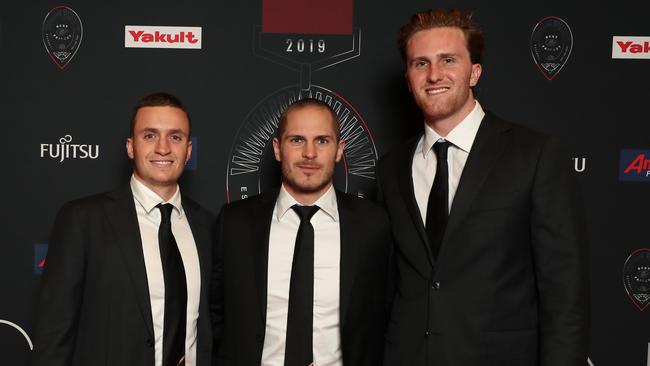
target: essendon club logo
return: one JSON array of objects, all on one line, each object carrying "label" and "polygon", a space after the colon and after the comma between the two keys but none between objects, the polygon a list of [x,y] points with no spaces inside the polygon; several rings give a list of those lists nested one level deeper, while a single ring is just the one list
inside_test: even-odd
[{"label": "essendon club logo", "polygon": [[81,20],[76,12],[72,9],[66,6],[57,6],[48,12],[42,24],[42,40],[48,54],[54,63],[61,69],[65,68],[75,55],[81,43],[83,36],[83,28]]},{"label": "essendon club logo", "polygon": [[34,273],[38,275],[42,274],[45,265],[48,248],[48,244],[34,244]]},{"label": "essendon club logo", "polygon": [[644,311],[650,304],[650,249],[646,248],[642,248],[634,251],[629,255],[624,264],[623,273],[623,279],[624,287],[630,299],[633,303],[640,311]]},{"label": "essendon club logo", "polygon": [[201,41],[202,27],[153,26],[125,25],[125,48],[161,48],[184,49],[201,49]]},{"label": "essendon club logo", "polygon": [[621,151],[620,157],[619,180],[623,181],[627,181],[650,182],[650,150],[643,150],[625,149]]},{"label": "essendon club logo", "polygon": [[561,18],[553,16],[548,16],[539,21],[533,29],[530,40],[530,50],[535,63],[542,74],[548,81],[553,80],[564,66],[569,58],[573,45],[573,36],[569,25]]},{"label": "essendon club logo", "polygon": [[612,59],[650,59],[650,37],[628,36],[613,36],[612,45]]}]

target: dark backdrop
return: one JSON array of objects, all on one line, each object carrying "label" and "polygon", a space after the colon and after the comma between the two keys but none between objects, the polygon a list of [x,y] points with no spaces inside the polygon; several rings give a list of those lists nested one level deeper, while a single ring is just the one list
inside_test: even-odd
[{"label": "dark backdrop", "polygon": [[[132,106],[139,97],[153,91],[169,91],[184,99],[192,115],[195,159],[181,181],[185,192],[216,213],[224,202],[259,192],[278,178],[267,142],[282,106],[299,95],[314,95],[336,105],[355,149],[346,151],[346,166],[337,169],[337,187],[362,195],[371,194],[376,158],[420,129],[422,121],[406,89],[396,41],[397,29],[414,12],[434,5],[472,10],[488,37],[481,80],[475,92],[484,107],[512,121],[561,136],[575,157],[565,165],[579,176],[586,201],[591,243],[592,335],[591,362],[595,365],[648,365],[650,310],[627,294],[623,280],[624,264],[632,252],[643,266],[649,243],[650,180],[645,169],[640,173],[619,173],[641,154],[650,159],[650,119],[646,108],[650,102],[650,59],[612,59],[613,36],[648,36],[648,2],[622,0],[599,6],[588,1],[404,1],[332,0],[317,6],[291,10],[300,0],[266,0],[264,24],[262,0],[234,2],[160,1],[3,1],[0,6],[0,118],[3,138],[2,151],[0,269],[0,364],[25,364],[31,349],[17,327],[31,335],[41,266],[55,213],[62,203],[78,197],[115,188],[129,178],[130,168],[124,146]],[[530,39],[534,26],[548,15],[564,19],[573,35],[573,48],[561,71],[551,81],[539,71],[531,55]],[[44,19],[50,10],[62,4],[76,11],[83,25],[83,37],[75,56],[62,69],[51,60],[42,40]],[[125,25],[202,27],[202,49],[165,49],[125,48]],[[96,159],[70,156],[62,161],[47,155],[63,142],[100,150]],[[290,31],[280,34],[263,31],[284,24]],[[636,287],[636,293],[648,293],[648,287]],[[317,51],[322,39],[326,51]]]}]

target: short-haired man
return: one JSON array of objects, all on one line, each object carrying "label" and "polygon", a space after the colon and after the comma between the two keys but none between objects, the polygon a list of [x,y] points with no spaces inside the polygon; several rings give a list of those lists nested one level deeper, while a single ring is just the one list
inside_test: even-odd
[{"label": "short-haired man", "polygon": [[225,365],[306,366],[312,364],[323,366],[376,366],[382,363],[386,317],[386,288],[389,249],[392,244],[387,214],[381,208],[370,201],[347,195],[334,189],[332,182],[335,165],[343,156],[344,144],[340,137],[337,114],[327,104],[315,99],[301,99],[288,107],[281,116],[277,137],[273,139],[274,158],[281,163],[282,183],[280,188],[223,207],[219,219],[212,304],[218,348],[216,364]]},{"label": "short-haired man", "polygon": [[211,248],[215,235],[215,217],[180,193],[178,181],[191,154],[190,125],[189,116],[179,99],[169,94],[159,93],[143,97],[135,108],[131,124],[131,133],[126,143],[127,154],[133,161],[133,174],[129,183],[114,191],[72,201],[62,207],[55,222],[43,276],[34,344],[33,365],[148,365],[152,366],[211,365],[212,340],[207,297],[211,264]]},{"label": "short-haired man", "polygon": [[483,109],[471,92],[481,76],[482,33],[469,16],[457,11],[436,9],[415,14],[401,29],[399,43],[406,65],[406,82],[424,117],[424,133],[381,159],[378,169],[380,196],[388,210],[395,239],[396,287],[387,337],[385,363],[391,366],[477,366],[481,365],[560,366],[582,366],[586,363],[588,342],[588,302],[587,247],[580,194],[570,170],[568,157],[551,137],[505,121]]}]

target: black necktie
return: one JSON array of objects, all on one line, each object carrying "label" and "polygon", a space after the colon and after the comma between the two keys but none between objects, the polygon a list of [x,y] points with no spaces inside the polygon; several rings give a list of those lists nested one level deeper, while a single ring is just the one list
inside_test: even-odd
[{"label": "black necktie", "polygon": [[301,220],[296,237],[290,283],[289,299],[284,366],[307,366],[313,362],[313,303],[314,281],[314,229],[309,219],[319,210],[319,206],[303,206],[295,205],[291,208],[297,213]]},{"label": "black necktie", "polygon": [[433,256],[437,258],[446,227],[449,211],[448,203],[449,201],[447,152],[451,143],[447,141],[438,141],[432,146],[437,159],[436,173],[428,200],[426,219],[426,230],[428,234]]},{"label": "black necktie", "polygon": [[176,242],[172,232],[170,219],[173,208],[172,204],[158,204],[161,214],[161,221],[158,234],[160,252],[164,279],[165,293],[163,339],[163,366],[176,366],[184,363],[186,323],[187,295],[186,277],[182,259]]}]

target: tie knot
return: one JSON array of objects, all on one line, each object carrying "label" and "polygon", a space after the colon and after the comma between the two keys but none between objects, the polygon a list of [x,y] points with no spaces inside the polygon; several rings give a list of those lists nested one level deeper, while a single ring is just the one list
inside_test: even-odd
[{"label": "tie knot", "polygon": [[435,154],[438,159],[446,159],[447,157],[447,153],[448,149],[451,145],[452,144],[448,141],[444,140],[438,140],[435,144],[434,142],[433,149]]},{"label": "tie knot", "polygon": [[300,216],[301,222],[309,222],[312,217],[319,209],[319,207],[315,205],[307,206],[297,205],[297,204],[290,207],[298,214],[299,218]]},{"label": "tie knot", "polygon": [[171,204],[167,203],[165,204],[161,203],[156,206],[160,209],[162,221],[170,221],[172,211],[174,206]]}]

